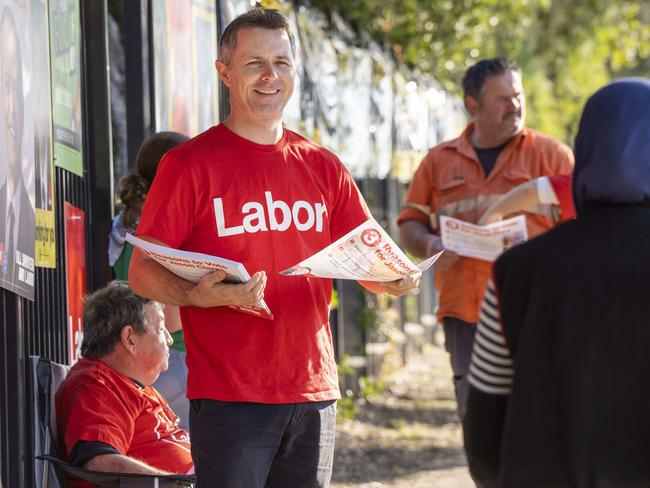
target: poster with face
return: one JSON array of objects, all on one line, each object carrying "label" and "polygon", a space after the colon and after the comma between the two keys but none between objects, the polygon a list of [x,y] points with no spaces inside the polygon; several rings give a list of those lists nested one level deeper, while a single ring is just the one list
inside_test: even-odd
[{"label": "poster with face", "polygon": [[80,13],[78,0],[50,0],[49,4],[50,12],[50,42],[52,66],[53,129],[55,164],[78,175],[83,177],[81,101]]},{"label": "poster with face", "polygon": [[8,0],[0,0],[0,286],[33,300],[34,288],[35,215],[34,210],[34,91],[32,71],[31,49],[29,31],[29,13],[24,2],[19,4]]},{"label": "poster with face", "polygon": [[35,263],[37,267],[54,268],[56,264],[56,252],[54,198],[54,166],[52,142],[50,74],[49,54],[48,17],[48,8],[45,0],[30,0],[31,21],[32,57],[34,97],[34,129],[35,197],[36,234],[35,251]]},{"label": "poster with face", "polygon": [[218,122],[218,107],[217,74],[214,64],[217,54],[216,5],[216,0],[193,0],[193,22],[192,26],[193,34],[193,54],[192,58],[193,64],[193,106],[192,133],[195,134],[204,131]]},{"label": "poster with face", "polygon": [[79,359],[83,337],[83,301],[87,290],[86,271],[85,236],[85,214],[83,210],[79,209],[67,202],[64,202],[65,234],[66,278],[67,291],[68,351],[69,364],[72,365]]}]

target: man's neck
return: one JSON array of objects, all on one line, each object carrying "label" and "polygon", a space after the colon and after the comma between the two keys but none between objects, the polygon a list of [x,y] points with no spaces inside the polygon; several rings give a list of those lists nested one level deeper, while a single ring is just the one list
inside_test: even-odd
[{"label": "man's neck", "polygon": [[276,143],[282,138],[283,132],[282,120],[272,121],[265,124],[257,123],[253,124],[246,120],[235,116],[231,115],[223,122],[226,127],[238,135],[255,143],[263,145],[271,145]]},{"label": "man's neck", "polygon": [[129,359],[122,355],[117,351],[113,351],[113,352],[98,359],[112,369],[124,376],[135,380],[139,383],[143,384],[142,379],[138,377],[137,371],[131,367]]},{"label": "man's neck", "polygon": [[475,128],[471,135],[471,143],[473,147],[480,149],[486,149],[495,148],[504,145],[518,135],[513,136],[508,138],[501,138],[491,137],[483,133],[476,127]]}]

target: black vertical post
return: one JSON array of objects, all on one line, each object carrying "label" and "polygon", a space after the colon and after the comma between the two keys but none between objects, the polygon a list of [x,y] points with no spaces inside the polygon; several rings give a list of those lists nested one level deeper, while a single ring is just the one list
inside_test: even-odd
[{"label": "black vertical post", "polygon": [[[219,120],[224,121],[230,113],[230,105],[229,92],[227,88],[219,78],[218,83],[219,107]],[[220,39],[226,27],[227,27],[225,18],[223,18],[221,4],[223,0],[217,0],[217,38],[218,54],[220,51]]]},{"label": "black vertical post", "polygon": [[153,127],[152,118],[152,104],[149,45],[150,41],[149,22],[149,0],[124,0],[124,30],[126,93],[127,123],[127,161],[134,161],[141,143],[151,132]]},{"label": "black vertical post", "polygon": [[84,131],[84,158],[86,162],[88,183],[87,185],[89,208],[86,225],[92,232],[87,233],[89,254],[87,260],[88,287],[91,291],[105,285],[111,278],[107,255],[108,234],[111,226],[112,190],[112,164],[110,94],[108,67],[107,8],[106,0],[96,0],[92,2],[81,2],[82,52],[84,81],[82,85],[84,90],[83,99],[86,112]]},{"label": "black vertical post", "polygon": [[21,488],[25,486],[25,471],[24,458],[25,446],[24,429],[25,415],[23,391],[24,386],[20,362],[24,354],[23,349],[23,305],[27,300],[7,290],[0,290],[0,306],[4,322],[2,329],[2,344],[3,348],[2,369],[3,378],[2,387],[2,401],[0,405],[0,431],[2,435],[2,485],[9,487]]}]

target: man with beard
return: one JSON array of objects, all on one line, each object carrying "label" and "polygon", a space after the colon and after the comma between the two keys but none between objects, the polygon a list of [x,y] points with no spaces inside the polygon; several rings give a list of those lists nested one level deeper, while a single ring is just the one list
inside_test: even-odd
[{"label": "man with beard", "polygon": [[[476,224],[484,211],[502,195],[523,182],[542,176],[571,172],[573,161],[571,150],[556,140],[525,127],[525,99],[520,70],[514,62],[500,58],[483,60],[468,69],[463,79],[464,101],[472,121],[459,138],[441,144],[431,150],[420,165],[407,192],[403,209],[398,218],[403,245],[415,256],[425,258],[443,250],[439,229],[439,218],[442,214]],[[480,304],[490,273],[490,262],[461,256],[447,250],[436,264],[436,283],[439,293],[438,319],[442,322],[454,377],[459,416],[463,418],[468,386],[466,378]],[[538,213],[526,215],[529,236],[539,234],[553,225],[551,205],[546,209],[535,209]]]},{"label": "man with beard", "polygon": [[35,228],[35,219],[34,212],[23,176],[22,159],[22,144],[24,117],[23,82],[22,77],[22,61],[18,31],[13,14],[6,6],[2,12],[0,22],[0,110],[2,118],[2,126],[4,147],[0,149],[1,153],[0,161],[7,165],[7,181],[0,189],[0,211],[3,219],[0,228],[0,281],[17,290],[32,288],[25,275],[19,274],[20,265],[30,267],[28,261],[34,257]]}]

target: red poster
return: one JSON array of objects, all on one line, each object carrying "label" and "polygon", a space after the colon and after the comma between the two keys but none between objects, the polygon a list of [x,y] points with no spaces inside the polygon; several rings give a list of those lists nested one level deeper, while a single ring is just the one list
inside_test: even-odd
[{"label": "red poster", "polygon": [[67,295],[68,345],[69,364],[73,365],[79,358],[83,336],[83,301],[87,290],[86,277],[85,232],[85,212],[64,201],[65,229],[66,269]]}]

